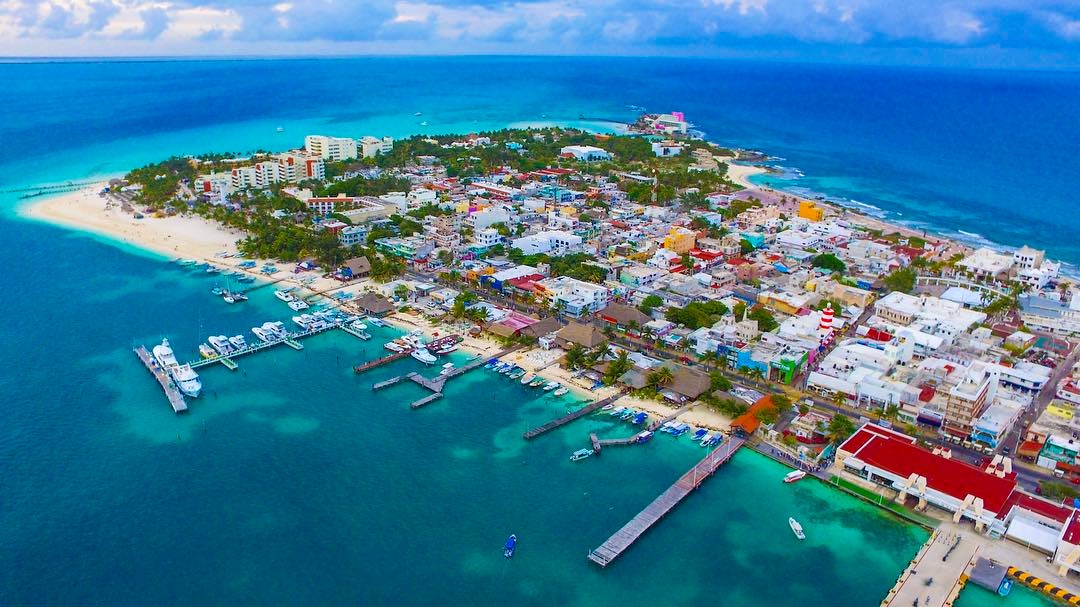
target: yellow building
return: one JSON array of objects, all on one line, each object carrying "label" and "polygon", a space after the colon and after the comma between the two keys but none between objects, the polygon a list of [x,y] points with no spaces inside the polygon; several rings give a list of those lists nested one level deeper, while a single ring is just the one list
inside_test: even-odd
[{"label": "yellow building", "polygon": [[807,219],[814,222],[822,221],[824,218],[824,209],[812,201],[808,200],[801,200],[799,205],[798,216],[801,218]]},{"label": "yellow building", "polygon": [[680,227],[672,227],[667,235],[663,238],[663,248],[664,248],[680,255],[688,252],[695,247],[697,234],[692,230]]}]

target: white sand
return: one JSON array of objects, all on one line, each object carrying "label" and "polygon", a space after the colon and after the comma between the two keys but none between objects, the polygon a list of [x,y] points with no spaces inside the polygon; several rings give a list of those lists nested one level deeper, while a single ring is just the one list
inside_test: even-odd
[{"label": "white sand", "polygon": [[731,181],[746,188],[753,188],[757,187],[748,180],[750,176],[767,172],[764,168],[757,166],[740,165],[729,161],[724,163],[727,165],[727,178]]}]

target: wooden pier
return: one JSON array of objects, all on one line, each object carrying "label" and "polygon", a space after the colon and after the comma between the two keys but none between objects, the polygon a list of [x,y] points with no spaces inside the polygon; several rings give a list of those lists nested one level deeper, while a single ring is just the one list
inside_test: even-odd
[{"label": "wooden pier", "polygon": [[440,392],[435,392],[410,404],[411,409],[417,409],[437,399],[442,398],[443,394]]},{"label": "wooden pier", "polygon": [[220,355],[195,361],[189,363],[193,369],[213,364],[221,364],[234,371],[238,364],[233,360],[239,357],[258,352],[283,344],[297,350],[302,350],[303,346],[299,340],[331,330],[341,328],[339,324],[330,324],[316,329],[288,334],[284,339],[254,344],[242,349],[231,352],[226,355]]},{"label": "wooden pier", "polygon": [[623,391],[607,398],[596,401],[554,420],[550,421],[543,425],[524,432],[523,437],[528,440],[564,425],[592,413],[613,402],[625,394],[627,392]]},{"label": "wooden pier", "polygon": [[342,325],[341,328],[343,331],[360,339],[366,341],[371,339],[371,335],[363,331],[359,330],[347,325]]},{"label": "wooden pier", "polygon": [[411,350],[405,350],[407,351],[398,352],[354,366],[354,372],[358,374],[377,367],[399,360],[408,356],[411,354]]},{"label": "wooden pier", "polygon": [[441,375],[434,379],[428,379],[416,372],[410,372],[404,377],[407,379],[427,389],[432,392],[441,393],[445,384],[447,379],[447,375]]},{"label": "wooden pier", "polygon": [[405,379],[405,376],[398,376],[379,382],[372,385],[372,390],[379,390],[396,384],[400,382]]},{"label": "wooden pier", "polygon": [[145,347],[139,346],[133,350],[137,356],[147,369],[153,375],[160,385],[164,392],[174,412],[178,414],[187,411],[187,406],[182,394],[176,387],[174,383],[166,371],[152,359]]},{"label": "wooden pier", "polygon": [[604,568],[620,555],[658,521],[669,512],[723,464],[727,462],[744,443],[745,439],[732,437],[707,455],[643,510],[601,545],[590,552],[588,558]]}]

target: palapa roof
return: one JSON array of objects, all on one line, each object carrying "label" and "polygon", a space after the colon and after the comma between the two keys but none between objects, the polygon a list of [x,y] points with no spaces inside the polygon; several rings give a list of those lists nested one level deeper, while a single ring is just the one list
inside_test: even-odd
[{"label": "palapa roof", "polygon": [[666,388],[689,399],[695,399],[706,392],[711,388],[711,380],[708,374],[690,368],[679,366],[673,370],[673,381]]},{"label": "palapa roof", "polygon": [[590,348],[597,346],[606,339],[602,332],[592,325],[588,325],[572,321],[565,327],[558,331],[557,338],[566,342],[577,344]]},{"label": "palapa roof", "polygon": [[562,327],[561,323],[555,318],[546,318],[521,329],[521,334],[526,336],[539,338],[557,332]]},{"label": "palapa roof", "polygon": [[382,296],[374,293],[364,293],[355,299],[355,304],[360,308],[370,314],[375,314],[375,315],[388,313],[394,309],[393,305],[389,300]]},{"label": "palapa roof", "polygon": [[614,303],[608,306],[598,313],[601,318],[619,325],[624,326],[634,322],[641,326],[653,319],[636,308],[622,304]]},{"label": "palapa roof", "polygon": [[487,327],[488,331],[496,335],[504,337],[513,337],[517,332],[516,328],[500,323],[495,323]]},{"label": "palapa roof", "polygon": [[347,260],[343,263],[342,268],[350,270],[353,275],[368,274],[372,268],[370,262],[366,257],[362,256],[360,257],[352,258]]}]

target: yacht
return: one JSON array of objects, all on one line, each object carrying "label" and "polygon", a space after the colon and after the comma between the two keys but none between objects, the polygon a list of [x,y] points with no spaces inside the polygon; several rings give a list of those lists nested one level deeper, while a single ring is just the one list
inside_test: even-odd
[{"label": "yacht", "polygon": [[801,525],[796,519],[789,517],[788,521],[792,531],[799,540],[805,540],[805,535],[803,529]]},{"label": "yacht", "polygon": [[285,328],[284,323],[280,321],[271,321],[264,324],[264,331],[268,326],[271,332],[271,333],[275,339],[283,339],[289,336]]},{"label": "yacht", "polygon": [[295,311],[299,311],[304,310],[309,308],[309,304],[301,300],[295,298],[288,302],[288,306]]},{"label": "yacht", "polygon": [[315,319],[311,315],[307,314],[300,314],[302,315],[292,317],[291,320],[297,325],[301,328],[307,330],[311,328],[311,326]]},{"label": "yacht", "polygon": [[238,350],[245,349],[247,346],[246,341],[243,335],[236,335],[229,338],[229,343]]},{"label": "yacht", "polygon": [[280,300],[286,302],[290,302],[296,299],[287,289],[283,289],[274,291],[274,296]]},{"label": "yacht", "polygon": [[405,351],[408,347],[398,339],[397,339],[384,343],[384,348],[392,352],[396,353]]},{"label": "yacht", "polygon": [[260,326],[261,327],[253,327],[251,330],[253,334],[263,342],[268,342],[274,339],[266,332],[264,328]]},{"label": "yacht", "polygon": [[232,347],[225,335],[220,335],[218,336],[213,336],[207,339],[209,343],[220,355],[227,355],[232,352]]},{"label": "yacht", "polygon": [[783,483],[792,483],[802,479],[806,476],[806,472],[801,470],[795,470],[784,476]]},{"label": "yacht", "polygon": [[181,391],[186,395],[194,398],[199,396],[202,386],[198,376],[189,364],[180,365],[167,339],[163,339],[162,343],[152,348],[152,354],[159,365],[170,374]]},{"label": "yacht", "polygon": [[411,356],[415,359],[425,364],[430,365],[435,363],[438,359],[423,348],[414,348],[411,353]]}]

